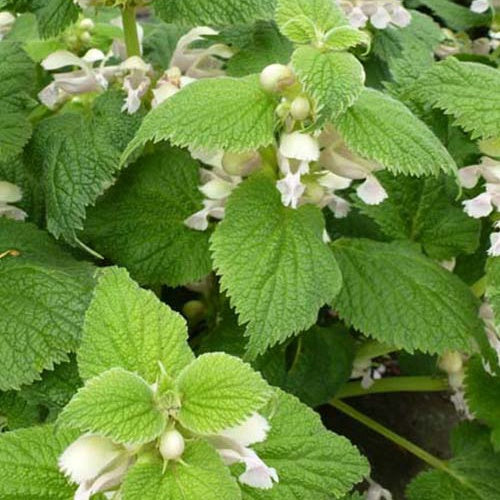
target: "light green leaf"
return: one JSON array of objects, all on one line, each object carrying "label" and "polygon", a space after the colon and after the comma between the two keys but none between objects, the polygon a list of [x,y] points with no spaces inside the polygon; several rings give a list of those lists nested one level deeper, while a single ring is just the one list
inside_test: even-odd
[{"label": "light green leaf", "polygon": [[485,371],[482,361],[480,357],[475,357],[468,361],[466,368],[465,390],[467,403],[472,413],[479,419],[487,424],[492,428],[491,441],[496,452],[500,452],[500,377],[491,375]]},{"label": "light green leaf", "polygon": [[142,289],[130,279],[126,269],[108,268],[100,277],[91,303],[85,318],[83,339],[78,354],[78,362],[81,375],[85,380],[114,367],[120,367],[138,374],[150,383],[156,382],[161,372],[160,363],[170,376],[176,376],[194,357],[187,343],[187,329],[185,320],[166,305],[160,302],[153,292]]},{"label": "light green leaf", "polygon": [[66,428],[76,428],[83,432],[92,432],[104,435],[119,443],[138,444],[150,442],[162,433],[166,424],[166,418],[156,406],[153,390],[141,377],[120,368],[113,368],[89,380],[84,387],[80,389],[68,404],[60,415],[57,422],[59,426]]},{"label": "light green leaf", "polygon": [[33,90],[35,78],[35,64],[24,51],[20,43],[15,42],[1,41],[0,47],[0,157],[3,161],[8,160],[20,153],[31,136],[32,128],[27,116],[28,111],[31,106],[30,94]]},{"label": "light green leaf", "polygon": [[432,178],[417,179],[403,176],[393,176],[387,173],[382,173],[378,176],[389,196],[385,201],[378,205],[367,205],[360,200],[356,200],[356,205],[363,214],[368,216],[376,222],[384,233],[391,238],[404,240],[408,239],[420,243],[425,252],[432,258],[440,260],[447,260],[462,253],[471,254],[478,248],[481,226],[480,222],[467,216],[460,205],[455,201],[457,193],[456,185],[442,177],[438,179]]},{"label": "light green leaf", "polygon": [[456,168],[453,160],[443,145],[424,123],[419,120],[404,104],[376,90],[366,88],[353,106],[337,120],[336,125],[349,147],[359,154],[371,160],[378,162],[394,173],[418,176],[427,175],[436,175],[441,171],[448,173],[454,172]]},{"label": "light green leaf", "polygon": [[77,261],[60,249],[47,233],[37,229],[34,225],[0,218],[0,253],[10,250],[16,250],[20,254],[7,254],[0,261],[0,360],[0,391],[33,382],[42,370],[52,368],[54,364],[67,359],[67,354],[78,346],[84,315],[89,302],[94,282],[92,277],[94,270],[93,266]]},{"label": "light green leaf", "polygon": [[263,177],[254,177],[244,182],[232,195],[227,205],[225,218],[217,227],[212,238],[212,248],[215,266],[221,276],[221,288],[227,291],[236,310],[241,324],[248,324],[246,334],[250,337],[248,347],[250,356],[254,357],[274,345],[310,327],[316,320],[319,308],[334,298],[341,287],[341,277],[335,258],[322,240],[324,222],[321,211],[309,204],[296,210],[282,206],[279,193],[271,180]]},{"label": "light green leaf", "polygon": [[119,157],[124,147],[132,137],[140,121],[140,114],[130,115],[120,112],[124,97],[120,93],[111,92],[103,95],[96,100],[91,118],[68,112],[42,121],[35,131],[31,154],[37,158],[44,171],[44,179],[47,201],[47,228],[58,238],[62,235],[69,243],[74,243],[77,230],[82,229],[87,206],[94,204],[97,198],[114,179],[114,174],[119,170]]},{"label": "light green leaf", "polygon": [[420,4],[422,4],[430,9],[440,18],[445,22],[447,26],[456,31],[464,31],[477,26],[485,26],[489,25],[491,18],[491,14],[487,13],[479,14],[471,11],[468,5],[465,6],[450,0],[418,0]]},{"label": "light green leaf", "polygon": [[162,461],[150,463],[138,463],[128,472],[121,490],[124,500],[185,500],[189,499],[218,500],[237,500],[241,498],[241,493],[236,481],[230,474],[229,470],[222,462],[218,454],[212,446],[200,440],[186,442],[186,448],[182,456],[182,462],[171,462],[164,472]]},{"label": "light green leaf", "polygon": [[341,26],[331,29],[325,37],[324,42],[324,46],[329,49],[337,51],[349,49],[359,44],[370,45],[370,36],[364,31],[359,30],[348,25],[344,26]]},{"label": "light green leaf", "polygon": [[455,118],[455,124],[461,127],[466,131],[471,133],[473,139],[499,137],[500,133],[500,76],[500,70],[482,64],[470,62],[460,62],[452,56],[434,65],[415,83],[412,93],[419,101],[429,104],[444,111]]},{"label": "light green leaf", "polygon": [[353,54],[345,52],[323,52],[313,46],[305,46],[297,49],[292,56],[292,65],[299,79],[304,86],[306,91],[316,100],[316,112],[320,113],[327,119],[332,119],[342,113],[355,102],[360,95],[364,87],[365,73],[363,67]]},{"label": "light green leaf", "polygon": [[77,20],[78,16],[79,10],[73,0],[33,0],[33,4],[31,8],[37,17],[39,32],[42,37],[46,38],[57,35],[70,24]]},{"label": "light green leaf", "polygon": [[67,500],[73,497],[76,488],[68,482],[58,469],[57,459],[68,445],[78,437],[78,433],[71,431],[60,431],[56,433],[53,426],[41,426],[0,434],[0,498],[8,500]]},{"label": "light green leaf", "polygon": [[200,183],[198,163],[185,151],[165,145],[152,154],[141,158],[127,169],[120,177],[116,185],[112,187],[88,214],[83,237],[87,244],[112,261],[127,268],[133,277],[142,283],[176,286],[201,279],[211,271],[211,261],[209,253],[209,231],[202,232],[189,229],[183,221],[202,208],[202,195],[198,189]]},{"label": "light green leaf", "polygon": [[202,79],[187,86],[149,113],[144,120],[138,132],[127,148],[123,156],[124,160],[137,148],[149,141],[158,142],[166,139],[176,146],[187,146],[210,150],[221,149],[233,151],[246,151],[269,145],[274,139],[274,110],[277,103],[274,97],[264,91],[261,87],[257,76],[251,76],[240,79],[226,78]]},{"label": "light green leaf", "polygon": [[270,404],[268,417],[271,429],[265,442],[252,446],[259,456],[268,466],[276,469],[280,481],[269,490],[264,490],[242,486],[244,500],[289,500],[293,498],[304,500],[326,500],[340,497],[350,491],[353,486],[369,474],[369,463],[346,438],[327,431],[322,425],[319,415],[298,401],[295,397],[278,390],[276,399]]},{"label": "light green leaf", "polygon": [[343,12],[336,2],[328,0],[277,0],[276,20],[283,34],[293,41],[299,43],[307,43],[325,35],[334,28],[348,24]]},{"label": "light green leaf", "polygon": [[409,246],[395,243],[390,244],[361,239],[339,239],[332,246],[344,279],[343,287],[333,305],[341,317],[363,333],[374,337],[378,340],[412,352],[417,349],[429,353],[441,353],[447,349],[471,351],[474,335],[481,331],[482,326],[478,318],[477,302],[467,286],[457,277]]},{"label": "light green leaf", "polygon": [[500,488],[500,476],[498,472],[500,468],[500,455],[494,453],[489,442],[488,429],[474,423],[466,422],[461,424],[453,431],[451,442],[454,458],[447,462],[450,472],[435,470],[422,473],[411,482],[406,492],[408,500],[455,500],[459,499],[476,500],[490,500],[497,499]]},{"label": "light green leaf", "polygon": [[191,25],[221,25],[241,23],[262,19],[271,19],[274,11],[274,0],[154,0],[154,4],[157,14],[167,22],[180,23]]},{"label": "light green leaf", "polygon": [[216,432],[239,424],[265,404],[271,395],[270,388],[258,373],[240,359],[223,353],[208,353],[200,356],[181,372],[176,382],[176,387],[181,399],[181,408],[178,418],[180,423],[190,431],[201,434],[212,434]]}]

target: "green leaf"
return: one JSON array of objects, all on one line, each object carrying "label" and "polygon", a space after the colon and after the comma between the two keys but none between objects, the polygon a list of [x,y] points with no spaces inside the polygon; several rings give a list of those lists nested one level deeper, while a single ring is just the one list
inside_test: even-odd
[{"label": "green leaf", "polygon": [[327,0],[277,0],[276,20],[283,34],[293,41],[299,43],[308,43],[317,39],[318,36],[326,35],[329,31],[337,27],[348,24],[342,9],[334,2]]},{"label": "green leaf", "polygon": [[453,431],[451,442],[454,458],[447,462],[449,473],[437,470],[421,473],[410,484],[406,492],[408,500],[454,500],[458,499],[477,500],[492,500],[497,498],[500,490],[500,476],[497,472],[500,468],[500,455],[494,453],[489,442],[488,429],[474,423],[466,422],[461,424]]},{"label": "green leaf", "polygon": [[491,375],[484,370],[482,361],[480,357],[474,357],[467,363],[466,368],[465,390],[467,403],[472,413],[479,419],[487,424],[492,428],[491,441],[496,452],[500,452],[500,377]]},{"label": "green leaf", "polygon": [[242,496],[235,479],[231,477],[229,470],[222,462],[218,454],[212,446],[202,440],[193,440],[186,443],[186,448],[182,456],[182,462],[170,462],[165,472],[163,462],[159,460],[155,463],[138,463],[128,472],[121,490],[124,500],[184,500],[188,499],[219,500],[238,500]]},{"label": "green leaf", "polygon": [[81,346],[78,352],[78,363],[81,375],[85,380],[114,367],[120,367],[138,374],[150,383],[156,382],[161,372],[160,363],[170,376],[176,376],[194,357],[187,343],[187,330],[185,320],[158,299],[153,292],[142,289],[130,279],[125,269],[109,268],[100,276],[91,304],[85,316],[84,333]]},{"label": "green leaf", "polygon": [[75,486],[69,484],[59,470],[57,461],[60,455],[68,445],[78,437],[78,433],[71,431],[60,431],[56,433],[53,426],[41,426],[0,434],[0,498],[7,500],[68,500],[74,496]]},{"label": "green leaf", "polygon": [[350,377],[354,355],[354,346],[353,341],[345,328],[336,327],[322,328],[315,326],[287,345],[276,347],[257,359],[254,364],[255,368],[259,370],[269,383],[297,396],[305,403],[313,407],[327,403]]},{"label": "green leaf", "polygon": [[22,398],[19,391],[8,391],[6,392],[0,392],[0,425],[3,431],[7,430],[11,431],[16,429],[35,426],[40,423],[41,419],[40,408],[36,405],[29,402]]},{"label": "green leaf", "polygon": [[0,90],[0,156],[3,161],[8,160],[20,153],[31,136],[32,128],[27,116],[31,103],[30,95],[34,89],[35,73],[35,65],[23,49],[21,43],[2,41],[0,45],[0,81],[2,82]]},{"label": "green leaf", "polygon": [[264,490],[242,486],[244,500],[289,500],[293,498],[304,500],[327,500],[333,497],[338,498],[350,491],[353,485],[359,482],[370,473],[368,462],[346,438],[327,431],[322,425],[319,415],[301,403],[295,397],[278,390],[277,399],[270,404],[268,417],[271,429],[265,442],[252,446],[258,455],[268,466],[276,469],[280,481],[269,490]]},{"label": "green leaf", "polygon": [[[238,51],[228,60],[226,72],[228,76],[240,77],[254,73],[259,73],[268,65],[275,63],[288,64],[293,50],[293,44],[279,32],[275,24],[269,22],[259,21],[252,26],[248,27],[244,37],[242,35],[240,43],[235,44],[233,40],[226,40],[232,47]],[[226,42],[225,37],[229,38],[232,30],[243,29],[240,25],[227,29],[227,36],[223,30],[220,34],[222,43]]]},{"label": "green leaf", "polygon": [[170,61],[180,38],[186,33],[187,29],[185,27],[174,24],[169,24],[158,22],[154,27],[151,32],[145,34],[143,42],[143,46],[144,58],[156,68],[164,71],[169,68]]},{"label": "green leaf", "polygon": [[240,359],[223,353],[208,353],[200,356],[181,372],[176,382],[176,388],[181,398],[181,407],[178,418],[179,422],[190,431],[201,434],[212,434],[216,432],[239,424],[265,404],[270,396],[270,388],[258,373]]},{"label": "green leaf", "polygon": [[471,254],[478,248],[481,226],[480,222],[469,217],[465,214],[459,204],[455,202],[457,191],[456,186],[443,177],[438,179],[432,178],[417,179],[403,176],[392,176],[385,172],[378,175],[389,197],[379,205],[367,205],[358,199],[355,204],[363,214],[373,219],[387,236],[394,239],[410,240],[420,243],[425,252],[432,258],[445,261],[462,253]]},{"label": "green leaf", "polygon": [[203,197],[198,188],[200,182],[198,163],[185,151],[165,145],[152,154],[141,158],[127,169],[120,177],[118,181],[88,213],[83,239],[94,249],[114,262],[127,268],[133,277],[141,283],[178,285],[199,280],[210,273],[212,267],[209,252],[209,231],[202,232],[189,229],[183,221],[202,208]]},{"label": "green leaf", "polygon": [[452,56],[434,65],[415,83],[412,93],[419,101],[429,104],[444,111],[447,115],[452,115],[455,120],[455,124],[461,127],[466,131],[471,133],[473,139],[480,138],[491,138],[500,136],[500,101],[498,97],[500,93],[500,70],[481,64],[470,62],[460,62]]},{"label": "green leaf", "polygon": [[416,349],[431,353],[440,353],[448,349],[470,352],[474,335],[481,331],[482,327],[477,315],[477,302],[467,286],[457,277],[409,246],[395,243],[384,243],[361,239],[340,239],[331,245],[342,272],[344,285],[333,305],[341,317],[363,333],[374,337],[378,340],[412,352]]},{"label": "green leaf", "polygon": [[138,132],[125,151],[123,158],[127,157],[137,148],[149,141],[157,142],[168,139],[172,144],[210,150],[221,149],[233,151],[247,151],[271,144],[274,139],[274,109],[277,104],[275,98],[261,89],[258,76],[251,76],[240,79],[224,78],[203,79],[189,85],[150,112],[144,120]]},{"label": "green leaf", "polygon": [[364,85],[365,75],[363,67],[354,55],[344,52],[323,52],[313,46],[305,46],[297,49],[292,56],[292,65],[305,90],[315,98],[317,107],[316,111],[324,115],[325,119],[330,120],[342,113],[355,102],[362,92]]},{"label": "green leaf", "polygon": [[120,112],[123,102],[121,93],[110,92],[103,95],[96,100],[91,118],[68,112],[42,121],[35,131],[31,154],[36,157],[44,172],[44,182],[47,200],[47,226],[50,232],[58,238],[62,235],[70,244],[76,241],[76,231],[82,229],[87,206],[94,204],[97,198],[114,179],[114,174],[119,170],[119,158],[123,148],[132,137],[140,121],[140,114],[130,115]]},{"label": "green leaf", "polygon": [[420,4],[422,4],[430,9],[452,29],[458,31],[464,31],[477,26],[485,26],[489,25],[491,18],[491,13],[480,14],[473,12],[466,6],[461,5],[449,0],[418,0]]},{"label": "green leaf", "polygon": [[366,88],[353,106],[337,120],[336,125],[349,147],[359,154],[371,160],[378,162],[394,173],[418,176],[427,175],[436,175],[441,171],[452,174],[456,168],[453,160],[445,148],[427,126],[422,122],[402,103],[376,90]]},{"label": "green leaf", "polygon": [[10,250],[16,250],[20,255],[8,254],[0,260],[0,360],[0,391],[33,382],[42,370],[52,368],[55,363],[67,360],[67,353],[77,348],[83,323],[84,314],[89,302],[94,282],[92,278],[94,268],[89,264],[77,261],[60,249],[47,233],[39,230],[33,225],[0,218],[0,253]]},{"label": "green leaf", "polygon": [[257,176],[246,181],[234,191],[227,205],[225,218],[217,227],[212,238],[212,248],[215,266],[221,276],[221,288],[227,291],[236,310],[241,324],[248,324],[246,334],[250,337],[248,347],[250,356],[254,357],[279,342],[310,327],[316,320],[319,308],[334,298],[341,287],[341,277],[335,258],[322,240],[324,221],[319,209],[311,205],[303,206],[296,210],[282,206],[279,193],[271,180]]},{"label": "green leaf", "polygon": [[324,46],[329,49],[337,51],[349,49],[359,44],[370,45],[370,36],[364,31],[359,30],[347,25],[337,27],[330,30],[324,40]]},{"label": "green leaf", "polygon": [[191,25],[221,25],[242,23],[260,19],[268,19],[272,18],[274,10],[274,0],[154,0],[154,4],[157,14],[167,22],[180,23]]},{"label": "green leaf", "polygon": [[68,404],[60,415],[57,421],[58,425],[64,428],[76,428],[83,432],[91,432],[101,434],[110,438],[119,443],[140,444],[150,442],[162,433],[166,424],[166,418],[156,406],[153,390],[142,378],[137,375],[120,368],[113,368],[89,380],[83,388],[79,389],[77,393]]},{"label": "green leaf", "polygon": [[79,10],[73,0],[33,0],[33,4],[31,8],[37,17],[39,32],[42,37],[46,38],[57,35],[70,24],[76,21],[78,17]]}]

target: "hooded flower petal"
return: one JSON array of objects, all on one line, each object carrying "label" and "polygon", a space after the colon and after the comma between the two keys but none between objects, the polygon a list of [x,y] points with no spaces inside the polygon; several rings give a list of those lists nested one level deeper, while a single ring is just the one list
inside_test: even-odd
[{"label": "hooded flower petal", "polygon": [[42,66],[45,70],[49,71],[62,68],[68,66],[77,66],[81,68],[85,65],[82,59],[74,54],[68,51],[64,50],[59,50],[52,53],[45,58],[41,63]]},{"label": "hooded flower petal", "polygon": [[385,29],[389,25],[391,21],[391,17],[389,13],[385,7],[379,6],[374,14],[370,16],[371,23],[375,28],[380,29]]},{"label": "hooded flower petal", "polygon": [[327,203],[328,208],[334,213],[335,218],[345,218],[348,214],[350,210],[350,206],[349,202],[342,198],[336,195],[332,195]]},{"label": "hooded flower petal", "polygon": [[365,28],[368,18],[365,14],[360,7],[355,7],[348,13],[348,19],[351,26],[355,28]]},{"label": "hooded flower petal", "polygon": [[220,432],[220,435],[231,439],[237,442],[242,446],[246,447],[253,444],[265,441],[270,428],[268,421],[264,417],[257,413],[253,413],[246,421],[239,425]]},{"label": "hooded flower petal", "polygon": [[322,186],[328,189],[333,191],[340,190],[348,188],[351,184],[352,180],[338,175],[330,172],[323,173],[318,179],[318,183]]},{"label": "hooded flower petal", "polygon": [[310,135],[298,132],[293,132],[289,134],[283,134],[281,138],[279,151],[281,155],[287,158],[308,162],[316,161],[319,159],[320,153],[318,141]]},{"label": "hooded flower petal", "polygon": [[487,11],[490,7],[489,1],[487,0],[473,0],[473,1],[470,6],[470,10],[473,12],[478,13],[483,13]]},{"label": "hooded flower petal", "polygon": [[470,200],[463,201],[464,211],[471,217],[476,218],[480,218],[488,216],[493,210],[492,197],[490,193],[486,192],[481,194]]},{"label": "hooded flower petal", "polygon": [[464,187],[469,189],[474,187],[477,183],[481,174],[480,167],[477,165],[474,165],[462,168],[458,172],[460,184]]},{"label": "hooded flower petal", "polygon": [[377,205],[381,203],[388,197],[387,193],[375,176],[371,175],[366,178],[366,179],[356,190],[357,194],[360,198],[364,202],[369,205]]}]

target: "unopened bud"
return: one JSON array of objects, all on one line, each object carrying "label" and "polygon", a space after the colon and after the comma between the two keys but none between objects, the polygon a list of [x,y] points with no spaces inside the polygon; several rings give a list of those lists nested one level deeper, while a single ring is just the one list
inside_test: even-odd
[{"label": "unopened bud", "polygon": [[88,43],[90,42],[92,38],[90,33],[88,31],[84,31],[80,36],[80,40],[84,43]]},{"label": "unopened bud", "polygon": [[80,21],[79,26],[82,30],[86,30],[89,31],[93,29],[94,27],[95,26],[93,21],[89,18],[85,18]]},{"label": "unopened bud", "polygon": [[463,361],[461,356],[459,352],[455,351],[446,351],[442,356],[439,362],[439,368],[445,372],[449,374],[454,374],[458,373],[462,370],[463,366]]},{"label": "unopened bud", "polygon": [[186,318],[190,320],[196,321],[203,317],[206,311],[206,308],[202,301],[196,300],[190,300],[184,304],[182,311]]},{"label": "unopened bud", "polygon": [[185,447],[185,442],[183,437],[181,433],[174,429],[165,432],[160,439],[159,450],[162,456],[166,460],[178,460],[182,455],[184,451]]},{"label": "unopened bud", "polygon": [[5,181],[0,181],[0,203],[15,203],[21,200],[22,194],[20,188],[13,184],[9,182]]},{"label": "unopened bud", "polygon": [[263,69],[260,75],[260,83],[264,89],[270,92],[278,92],[294,84],[295,82],[295,77],[292,71],[288,66],[280,64],[271,64]]},{"label": "unopened bud", "polygon": [[500,137],[495,138],[483,140],[479,142],[479,147],[481,152],[486,155],[494,157],[500,157]]},{"label": "unopened bud", "polygon": [[297,96],[293,101],[291,105],[290,111],[292,116],[295,120],[303,120],[307,118],[310,114],[311,110],[310,102],[307,98],[302,96]]},{"label": "unopened bud", "polygon": [[243,176],[248,175],[261,165],[261,158],[258,152],[252,151],[251,152],[239,153],[232,153],[228,152],[224,154],[222,161],[222,165],[226,173],[233,176]]}]

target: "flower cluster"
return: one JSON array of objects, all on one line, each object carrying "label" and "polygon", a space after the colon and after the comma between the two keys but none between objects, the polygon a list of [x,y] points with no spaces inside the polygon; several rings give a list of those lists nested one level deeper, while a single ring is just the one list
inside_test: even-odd
[{"label": "flower cluster", "polygon": [[[474,218],[480,218],[488,216],[495,210],[500,208],[500,162],[489,157],[484,156],[479,164],[468,166],[459,170],[459,177],[461,185],[466,188],[472,188],[476,186],[480,178],[485,179],[485,191],[474,198],[463,202],[465,212],[470,216]],[[500,255],[500,232],[496,231],[490,235],[490,247],[488,251],[488,255],[495,256]],[[494,225],[494,229],[500,229],[500,225],[497,221]]]},{"label": "flower cluster", "polygon": [[351,25],[356,28],[364,28],[368,22],[377,29],[384,29],[392,24],[402,28],[408,26],[411,21],[411,16],[408,10],[405,9],[401,1],[397,0],[340,0],[340,4],[346,14]]},{"label": "flower cluster", "polygon": [[[88,500],[95,494],[116,489],[122,482],[129,468],[143,455],[151,452],[149,448],[145,451],[143,447],[117,444],[107,437],[94,434],[85,434],[69,445],[59,458],[59,468],[72,482],[78,485],[74,500]],[[254,413],[242,424],[222,431],[218,434],[202,437],[213,445],[226,465],[241,463],[245,465],[245,470],[239,477],[240,483],[256,488],[269,489],[280,480],[275,469],[267,466],[250,446],[266,440],[270,427],[268,422],[261,414]],[[164,432],[156,442],[156,449],[166,464],[172,460],[181,462],[185,447],[185,437],[178,429],[171,427]]]}]

